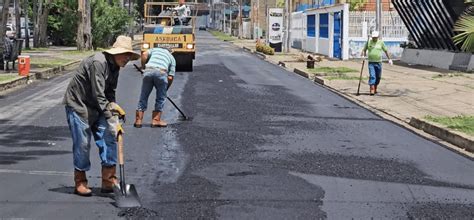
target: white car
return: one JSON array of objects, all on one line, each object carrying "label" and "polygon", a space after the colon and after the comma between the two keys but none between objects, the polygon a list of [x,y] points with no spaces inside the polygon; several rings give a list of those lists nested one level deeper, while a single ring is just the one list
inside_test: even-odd
[{"label": "white car", "polygon": [[16,37],[16,32],[11,25],[7,25],[6,28],[6,36],[11,39],[12,39]]}]

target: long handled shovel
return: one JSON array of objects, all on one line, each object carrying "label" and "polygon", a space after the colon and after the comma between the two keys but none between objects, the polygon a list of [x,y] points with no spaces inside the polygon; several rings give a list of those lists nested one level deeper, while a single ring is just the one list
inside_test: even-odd
[{"label": "long handled shovel", "polygon": [[115,200],[117,207],[123,208],[140,207],[141,205],[138,194],[134,185],[132,184],[126,184],[125,179],[124,167],[123,144],[123,140],[122,133],[119,133],[117,138],[118,142],[118,155],[120,174],[120,185],[114,187]]},{"label": "long handled shovel", "polygon": [[359,82],[357,92],[356,96],[357,95],[358,96],[360,95],[359,91],[360,93],[360,88],[362,79],[363,71],[365,64],[365,59],[363,59],[362,67],[361,68]]},{"label": "long handled shovel", "polygon": [[[191,118],[185,115],[181,109],[172,101],[172,99],[167,96],[166,99],[167,97],[168,101],[170,101],[175,108],[179,111],[183,119],[183,120],[187,121],[185,120],[191,120]],[[142,74],[143,74],[143,70],[139,68],[136,64],[133,64],[136,69]]]}]

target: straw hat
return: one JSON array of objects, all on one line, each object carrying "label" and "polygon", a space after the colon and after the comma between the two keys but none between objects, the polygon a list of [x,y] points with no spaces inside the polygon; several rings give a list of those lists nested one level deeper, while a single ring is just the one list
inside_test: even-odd
[{"label": "straw hat", "polygon": [[105,50],[105,52],[110,54],[113,55],[121,54],[126,53],[130,53],[131,55],[131,60],[136,60],[140,58],[140,54],[137,53],[133,51],[132,44],[132,40],[131,38],[126,36],[121,35],[117,37],[117,38],[111,49]]}]

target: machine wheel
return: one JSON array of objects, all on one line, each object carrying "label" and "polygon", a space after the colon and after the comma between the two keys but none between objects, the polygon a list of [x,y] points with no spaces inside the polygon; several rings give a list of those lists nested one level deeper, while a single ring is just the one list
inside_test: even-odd
[{"label": "machine wheel", "polygon": [[188,58],[188,60],[185,64],[184,67],[184,71],[188,72],[192,72],[193,70],[193,60],[192,58]]},{"label": "machine wheel", "polygon": [[176,64],[176,71],[183,72],[192,72],[193,70],[193,60],[192,56],[187,55],[185,56],[176,56],[175,54]]}]

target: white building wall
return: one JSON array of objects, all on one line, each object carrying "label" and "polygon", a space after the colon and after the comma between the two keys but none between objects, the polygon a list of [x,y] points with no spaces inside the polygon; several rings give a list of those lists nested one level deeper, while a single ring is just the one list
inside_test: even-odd
[{"label": "white building wall", "polygon": [[[308,52],[312,52],[321,54],[330,57],[334,57],[334,12],[338,12],[343,11],[344,16],[341,22],[343,22],[343,27],[341,31],[342,42],[341,47],[342,59],[345,60],[349,58],[349,46],[348,35],[349,37],[348,29],[349,25],[348,20],[349,10],[349,5],[347,4],[332,5],[334,6],[323,7],[316,9],[310,9],[306,11],[306,15],[316,15],[316,36],[314,40],[307,36],[306,49]],[[324,14],[328,12],[328,38],[320,38],[319,21],[319,14]]]}]

